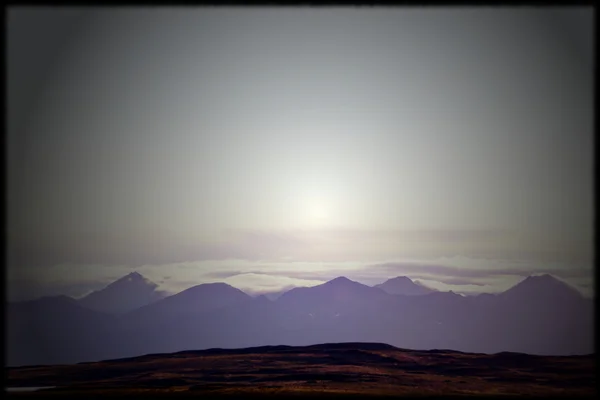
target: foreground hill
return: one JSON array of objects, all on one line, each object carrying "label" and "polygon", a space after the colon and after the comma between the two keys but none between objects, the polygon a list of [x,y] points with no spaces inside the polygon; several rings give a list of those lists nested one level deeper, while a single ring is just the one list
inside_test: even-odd
[{"label": "foreground hill", "polygon": [[492,355],[464,353],[446,350],[419,351],[396,348],[390,345],[374,343],[337,343],[302,347],[274,346],[229,350],[215,349],[164,354],[152,354],[138,357],[74,365],[12,368],[8,369],[6,386],[11,387],[56,387],[30,394],[34,396],[52,392],[59,394],[76,394],[83,397],[91,394],[166,393],[215,394],[304,394],[311,395],[323,393],[380,395],[445,395],[449,394],[540,395],[593,395],[595,391],[594,356],[549,357],[510,353],[501,353]]}]

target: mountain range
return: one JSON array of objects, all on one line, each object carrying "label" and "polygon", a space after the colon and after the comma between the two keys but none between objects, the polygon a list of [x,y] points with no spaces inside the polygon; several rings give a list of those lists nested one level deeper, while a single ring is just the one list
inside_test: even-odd
[{"label": "mountain range", "polygon": [[79,300],[64,296],[46,297],[31,301],[8,303],[7,366],[73,363],[178,351],[275,345],[299,346],[335,342],[382,342],[398,347],[420,350],[447,349],[478,353],[516,352],[544,355],[588,354],[593,352],[593,302],[565,283],[550,275],[530,276],[503,293],[468,296],[433,290],[404,277],[396,277],[376,286],[368,286],[344,277],[339,277],[318,286],[293,288],[271,300],[267,295],[253,297],[225,283],[201,284],[172,295],[157,291],[157,285],[134,272]]}]

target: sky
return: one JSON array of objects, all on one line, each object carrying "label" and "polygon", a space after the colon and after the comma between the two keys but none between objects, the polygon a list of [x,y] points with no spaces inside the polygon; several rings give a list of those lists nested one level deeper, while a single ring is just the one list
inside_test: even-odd
[{"label": "sky", "polygon": [[460,292],[499,292],[534,273],[552,273],[589,295],[593,293],[593,16],[591,7],[447,8],[308,7],[288,8],[125,8],[11,7],[7,14],[7,287],[10,300],[54,294],[80,296],[135,270],[173,293],[201,283],[223,281],[250,292],[276,291],[295,286],[312,286],[341,275],[371,285],[402,274],[439,289]]}]

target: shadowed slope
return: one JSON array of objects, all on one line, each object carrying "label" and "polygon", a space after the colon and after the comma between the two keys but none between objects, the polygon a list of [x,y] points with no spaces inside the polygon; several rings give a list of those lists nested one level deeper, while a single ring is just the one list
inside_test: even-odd
[{"label": "shadowed slope", "polygon": [[78,304],[76,300],[66,296],[54,296],[26,302],[9,303],[7,307],[7,318],[6,322],[7,336],[7,365],[70,363],[87,360],[93,360],[111,354],[119,354],[119,345],[113,330],[116,320],[114,316],[87,309]]}]

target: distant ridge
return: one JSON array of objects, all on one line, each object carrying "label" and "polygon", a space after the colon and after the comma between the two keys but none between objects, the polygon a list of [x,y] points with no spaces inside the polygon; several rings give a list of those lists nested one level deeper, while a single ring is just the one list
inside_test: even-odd
[{"label": "distant ridge", "polygon": [[155,302],[139,308],[129,313],[127,323],[144,320],[144,323],[150,323],[158,318],[163,317],[171,318],[188,315],[193,315],[205,312],[217,310],[221,308],[251,300],[254,299],[239,289],[225,283],[218,282],[197,285],[184,290],[176,294],[166,297]]},{"label": "distant ridge", "polygon": [[392,278],[382,283],[374,286],[383,290],[387,293],[395,295],[422,295],[431,293],[436,291],[416,282],[412,281],[411,279],[405,276],[401,276]]}]

